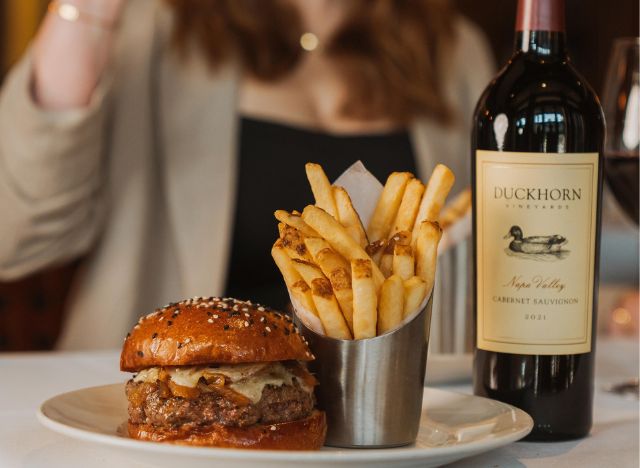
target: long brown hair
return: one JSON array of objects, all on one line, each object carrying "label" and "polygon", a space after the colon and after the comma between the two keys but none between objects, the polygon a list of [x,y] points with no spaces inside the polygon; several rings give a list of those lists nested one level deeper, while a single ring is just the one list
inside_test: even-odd
[{"label": "long brown hair", "polygon": [[[452,113],[441,92],[442,83],[441,68],[446,49],[452,39],[452,14],[447,0],[352,0],[346,19],[323,51],[338,61],[349,87],[349,92],[342,109],[344,116],[364,119],[387,118],[404,123],[417,116],[429,116],[443,123],[450,122]],[[215,67],[233,57],[239,59],[245,70],[257,78],[266,81],[277,80],[293,69],[304,53],[299,44],[299,37],[304,31],[297,9],[285,0],[167,0],[174,10],[176,19],[174,41],[184,51],[188,42],[196,40],[210,64]]]}]

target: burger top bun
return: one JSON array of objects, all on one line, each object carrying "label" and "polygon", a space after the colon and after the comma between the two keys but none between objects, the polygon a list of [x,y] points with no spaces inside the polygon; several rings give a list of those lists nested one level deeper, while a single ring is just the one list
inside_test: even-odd
[{"label": "burger top bun", "polygon": [[309,361],[314,359],[304,339],[289,317],[266,307],[230,298],[197,297],[177,303],[172,303],[140,319],[125,339],[120,360],[120,370],[130,372],[136,372],[149,367],[206,365],[214,363],[230,364],[292,360]]}]

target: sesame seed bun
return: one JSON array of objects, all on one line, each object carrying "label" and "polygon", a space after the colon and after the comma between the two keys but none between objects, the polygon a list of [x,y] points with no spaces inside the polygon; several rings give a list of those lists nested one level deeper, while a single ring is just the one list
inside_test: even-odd
[{"label": "sesame seed bun", "polygon": [[199,297],[168,305],[140,319],[125,339],[121,355],[120,364],[121,371],[136,372],[146,368],[160,366],[186,366],[212,364],[232,364],[256,362],[269,362],[290,360],[309,361],[314,359],[305,341],[289,317],[263,306],[228,298],[203,298]]},{"label": "sesame seed bun", "polygon": [[325,413],[315,409],[308,418],[274,424],[256,424],[245,427],[238,427],[215,425],[199,431],[169,428],[163,429],[145,424],[134,424],[129,421],[128,430],[130,437],[137,439],[158,442],[167,442],[190,445],[272,450],[316,450],[323,446],[326,433],[326,426]]}]

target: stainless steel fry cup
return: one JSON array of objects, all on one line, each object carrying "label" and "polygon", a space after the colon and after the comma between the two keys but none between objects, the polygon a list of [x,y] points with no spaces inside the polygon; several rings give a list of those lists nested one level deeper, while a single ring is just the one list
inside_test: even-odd
[{"label": "stainless steel fry cup", "polygon": [[425,307],[410,321],[394,331],[374,338],[361,340],[340,340],[320,335],[309,329],[297,318],[298,325],[316,357],[309,367],[319,381],[316,391],[319,407],[326,412],[328,429],[326,443],[330,446],[359,448],[400,446],[414,443],[419,430],[431,315],[432,297]]}]

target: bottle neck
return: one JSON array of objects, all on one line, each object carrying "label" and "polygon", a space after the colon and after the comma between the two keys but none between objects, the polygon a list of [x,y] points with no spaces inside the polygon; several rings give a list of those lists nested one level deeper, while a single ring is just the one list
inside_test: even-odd
[{"label": "bottle neck", "polygon": [[515,49],[521,52],[543,56],[561,58],[566,57],[565,32],[537,30],[532,31],[526,30],[524,31],[517,31]]},{"label": "bottle neck", "polygon": [[564,0],[519,0],[518,5],[516,24],[516,40],[515,49],[525,53],[551,57],[564,57],[566,53],[564,14]]}]

